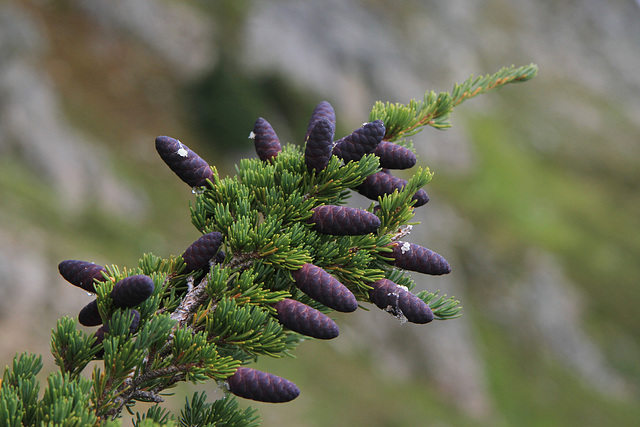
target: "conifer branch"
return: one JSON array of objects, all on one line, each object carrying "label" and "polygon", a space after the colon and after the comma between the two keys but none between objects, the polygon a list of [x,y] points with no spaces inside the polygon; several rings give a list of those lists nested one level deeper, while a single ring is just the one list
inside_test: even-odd
[{"label": "conifer branch", "polygon": [[[537,66],[512,67],[455,85],[452,94],[427,92],[422,102],[411,100],[407,105],[375,103],[368,122],[344,137],[335,140],[335,112],[327,101],[320,102],[311,115],[304,147],[281,143],[274,130],[264,118],[258,118],[251,133],[258,158],[240,160],[234,176],[221,178],[216,170],[183,143],[166,135],[155,139],[158,155],[196,195],[189,207],[192,225],[203,234],[180,254],[165,259],[147,252],[133,269],[99,265],[75,259],[60,262],[59,273],[74,286],[96,294],[96,298],[79,311],[78,320],[85,327],[98,327],[92,335],[79,330],[75,319],[63,317],[52,331],[51,352],[59,370],[49,376],[41,397],[36,374],[42,367],[41,356],[18,354],[0,379],[0,425],[93,425],[112,426],[125,407],[128,411],[138,401],[162,403],[161,392],[181,382],[217,381],[227,394],[265,402],[285,402],[296,398],[301,391],[292,381],[243,366],[262,356],[284,357],[306,338],[337,339],[340,327],[327,315],[335,311],[352,312],[371,303],[402,321],[422,324],[461,316],[460,301],[437,292],[411,292],[415,285],[407,271],[439,276],[452,270],[445,258],[431,249],[403,240],[410,233],[415,210],[430,201],[424,188],[434,176],[428,167],[418,167],[408,181],[395,176],[389,168],[410,169],[418,161],[408,141],[391,142],[414,134],[427,125],[442,129],[449,127],[449,116],[455,107],[466,100],[509,84],[528,80],[537,74]],[[196,393],[185,405],[178,421],[183,425],[257,426],[257,415],[252,408],[240,410],[235,399],[229,396],[209,404],[205,395]],[[143,415],[138,414],[134,425],[167,424],[173,422],[165,411],[152,408]],[[372,200],[368,210],[343,206],[354,191]],[[91,381],[80,375],[92,360],[96,360]]]}]

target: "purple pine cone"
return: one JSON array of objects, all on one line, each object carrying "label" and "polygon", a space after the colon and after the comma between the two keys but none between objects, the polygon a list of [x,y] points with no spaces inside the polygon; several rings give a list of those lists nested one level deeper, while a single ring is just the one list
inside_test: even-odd
[{"label": "purple pine cone", "polygon": [[305,136],[305,140],[307,139],[312,129],[317,122],[324,119],[328,121],[332,126],[332,139],[335,128],[336,119],[334,110],[330,103],[326,101],[321,101],[315,108],[311,116]]},{"label": "purple pine cone", "polygon": [[450,273],[451,269],[449,263],[439,254],[426,248],[416,244],[407,242],[397,241],[392,244],[393,250],[394,265],[403,269],[433,275],[441,275]]},{"label": "purple pine cone", "polygon": [[380,143],[385,134],[385,126],[381,120],[375,120],[364,125],[350,134],[336,141],[333,150],[334,154],[346,162],[351,161],[358,161],[366,154],[373,152],[378,144]]},{"label": "purple pine cone", "polygon": [[381,225],[380,219],[374,214],[364,210],[342,206],[328,205],[315,207],[309,222],[314,224],[313,229],[323,234],[342,235],[362,235],[375,232]]},{"label": "purple pine cone", "polygon": [[327,272],[321,268],[312,264],[306,263],[298,270],[292,272],[297,287],[310,297],[328,307],[341,312],[352,312],[356,310],[358,306],[356,298],[350,290]]},{"label": "purple pine cone", "polygon": [[274,403],[279,403],[288,402],[296,398],[300,392],[297,386],[292,382],[281,377],[253,369],[243,367],[239,367],[235,373],[227,379],[230,392],[237,396],[258,401]]},{"label": "purple pine cone", "polygon": [[[407,183],[407,181],[384,172],[377,172],[367,177],[360,186],[356,187],[359,193],[372,200],[377,200],[378,196],[382,196],[386,194],[391,194],[395,190],[401,191]],[[427,194],[423,189],[419,189],[414,195],[412,199],[416,200],[414,207],[422,206],[428,202],[429,198]]]},{"label": "purple pine cone", "polygon": [[115,307],[122,308],[129,308],[139,305],[152,295],[154,288],[154,282],[149,276],[143,275],[133,275],[135,276],[126,277],[115,284],[111,294]]},{"label": "purple pine cone", "polygon": [[66,260],[59,263],[58,267],[59,271],[63,278],[72,284],[85,290],[88,292],[95,293],[94,279],[101,281],[105,280],[102,272],[107,270],[104,267],[90,262],[74,260]]},{"label": "purple pine cone", "polygon": [[216,256],[222,243],[222,234],[218,232],[212,232],[202,236],[198,239],[186,249],[182,256],[187,267],[185,271],[187,273],[197,270],[199,270],[209,266],[209,261]]},{"label": "purple pine cone", "polygon": [[417,158],[414,152],[407,148],[391,142],[385,141],[381,141],[374,150],[374,154],[380,158],[380,167],[391,169],[408,169],[414,166],[417,162]]},{"label": "purple pine cone", "polygon": [[387,279],[382,279],[370,284],[374,288],[368,292],[372,302],[380,308],[389,312],[395,316],[404,316],[409,322],[423,324],[431,322],[434,317],[431,308],[423,301],[411,292],[391,281]]},{"label": "purple pine cone", "polygon": [[205,161],[189,148],[176,139],[166,136],[160,136],[155,139],[156,145],[156,150],[164,161],[179,178],[190,186],[195,187],[205,186],[207,179],[213,179],[213,173],[207,162]]},{"label": "purple pine cone", "polygon": [[277,316],[281,324],[293,331],[297,332],[304,335],[319,339],[331,339],[339,336],[339,330],[337,324],[325,314],[305,304],[295,300],[289,299],[285,299],[273,305],[277,312]]},{"label": "purple pine cone", "polygon": [[254,145],[258,156],[261,160],[265,161],[277,156],[282,150],[282,148],[277,135],[270,124],[264,118],[260,117],[256,121],[252,132],[250,138],[254,139]]},{"label": "purple pine cone", "polygon": [[81,310],[78,316],[78,322],[84,326],[90,327],[93,326],[101,325],[103,322],[98,309],[97,300],[93,300],[84,307]]},{"label": "purple pine cone", "polygon": [[305,163],[309,172],[314,169],[318,172],[322,171],[328,165],[332,155],[332,146],[334,127],[329,121],[323,119],[316,122],[310,132],[306,141],[305,156]]}]

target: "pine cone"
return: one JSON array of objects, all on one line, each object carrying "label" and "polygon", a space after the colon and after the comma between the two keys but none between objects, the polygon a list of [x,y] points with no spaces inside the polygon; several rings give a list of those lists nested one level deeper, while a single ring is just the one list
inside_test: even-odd
[{"label": "pine cone", "polygon": [[431,322],[434,318],[431,308],[423,301],[411,292],[391,281],[387,279],[382,279],[370,284],[374,288],[368,292],[372,302],[382,309],[398,317],[404,316],[409,322],[423,324]]},{"label": "pine cone", "polygon": [[81,310],[78,316],[78,320],[81,325],[89,327],[101,325],[103,322],[98,309],[97,300],[93,300],[84,307]]},{"label": "pine cone", "polygon": [[305,156],[305,163],[309,172],[315,169],[317,173],[323,170],[328,165],[332,155],[332,145],[334,129],[333,125],[327,119],[323,119],[316,122],[310,132],[306,141]]},{"label": "pine cone", "polygon": [[[378,196],[382,196],[386,194],[391,194],[395,190],[401,191],[406,186],[408,181],[394,176],[388,173],[381,171],[368,176],[361,185],[356,188],[359,193],[372,200],[377,200]],[[428,202],[429,198],[427,194],[423,189],[419,189],[414,195],[412,199],[416,200],[414,207],[422,206]]]},{"label": "pine cone", "polygon": [[373,153],[380,158],[380,167],[391,169],[408,169],[412,167],[416,164],[417,160],[416,154],[412,150],[394,143],[386,141],[381,141],[376,147]]},{"label": "pine cone", "polygon": [[185,272],[188,273],[197,270],[203,269],[209,266],[209,261],[216,256],[222,243],[222,234],[218,232],[212,232],[202,236],[189,246],[185,251],[182,256],[185,262],[187,268]]},{"label": "pine cone", "polygon": [[331,339],[339,336],[339,330],[337,324],[325,314],[305,304],[295,300],[289,299],[285,299],[273,305],[277,312],[277,316],[280,323],[289,329],[304,335],[319,339]]},{"label": "pine cone", "polygon": [[305,140],[307,139],[314,125],[319,121],[325,119],[331,124],[333,129],[332,134],[333,139],[333,133],[335,129],[335,125],[336,121],[335,114],[334,110],[330,103],[326,101],[321,101],[315,108],[311,116],[305,136]]},{"label": "pine cone", "polygon": [[270,124],[264,118],[260,117],[256,121],[250,138],[254,139],[254,143],[255,149],[259,158],[264,161],[277,156],[282,150],[282,148],[277,135]]},{"label": "pine cone", "polygon": [[310,297],[328,307],[341,312],[352,312],[356,310],[358,306],[356,298],[350,290],[323,269],[312,264],[306,263],[298,270],[292,272],[297,287]]},{"label": "pine cone", "polygon": [[342,235],[362,235],[375,232],[381,225],[380,219],[374,214],[364,210],[342,206],[328,205],[315,207],[309,222],[314,224],[313,229],[323,234]]},{"label": "pine cone", "polygon": [[358,161],[366,154],[373,152],[384,136],[385,132],[385,126],[381,120],[377,120],[365,124],[361,127],[350,134],[336,141],[333,150],[334,154],[346,162],[351,161]]},{"label": "pine cone", "polygon": [[393,251],[394,265],[403,269],[433,275],[441,275],[450,273],[451,269],[449,263],[439,254],[426,248],[413,243],[399,241],[392,243]]},{"label": "pine cone", "polygon": [[139,305],[152,295],[154,288],[154,282],[149,276],[143,275],[133,275],[135,276],[126,277],[115,284],[111,294],[115,307],[122,308],[129,308]]},{"label": "pine cone", "polygon": [[213,179],[213,173],[208,163],[185,145],[176,139],[165,136],[160,136],[156,138],[156,150],[164,161],[179,178],[190,186],[195,187],[205,186],[207,179]]},{"label": "pine cone", "polygon": [[107,270],[104,267],[90,262],[75,260],[66,260],[59,263],[58,267],[59,271],[63,278],[72,284],[85,290],[88,292],[95,293],[94,279],[101,281],[105,280],[102,272]]},{"label": "pine cone", "polygon": [[243,367],[239,367],[235,373],[227,379],[230,392],[237,396],[258,401],[274,403],[281,403],[290,401],[296,398],[300,392],[297,386],[292,382],[281,377],[253,369]]}]

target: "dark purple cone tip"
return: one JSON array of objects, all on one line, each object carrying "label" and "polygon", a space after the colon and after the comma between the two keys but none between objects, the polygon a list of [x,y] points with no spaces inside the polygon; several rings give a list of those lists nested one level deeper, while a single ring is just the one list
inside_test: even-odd
[{"label": "dark purple cone tip", "polygon": [[244,398],[263,402],[276,403],[288,402],[296,398],[300,392],[297,386],[292,382],[281,377],[253,369],[243,367],[239,367],[235,373],[227,379],[230,392],[237,396]]},{"label": "dark purple cone tip", "polygon": [[375,232],[380,227],[381,223],[380,219],[374,214],[364,210],[342,206],[328,205],[315,207],[309,222],[314,224],[313,229],[323,234],[340,235],[362,235]]},{"label": "dark purple cone tip", "polygon": [[306,294],[313,299],[328,307],[341,312],[352,312],[356,310],[358,306],[356,298],[350,290],[327,272],[323,269],[312,264],[306,263],[298,270],[292,272],[297,287]]},{"label": "dark purple cone tip", "polygon": [[409,322],[420,324],[430,323],[434,317],[431,308],[423,301],[411,292],[391,281],[387,279],[382,279],[370,284],[374,288],[368,292],[372,302],[381,309],[387,311],[395,316],[400,317],[404,316]]},{"label": "dark purple cone tip", "polygon": [[212,232],[202,236],[189,246],[185,251],[182,256],[187,267],[185,273],[188,273],[197,270],[203,269],[209,266],[209,261],[216,256],[221,245],[223,236],[218,232]]},{"label": "dark purple cone tip", "polygon": [[149,276],[143,275],[134,275],[123,279],[116,283],[113,288],[111,294],[115,307],[122,308],[129,308],[139,305],[152,295],[154,288],[154,282]]},{"label": "dark purple cone tip", "polygon": [[336,141],[333,150],[334,154],[346,162],[351,161],[358,161],[366,154],[373,152],[384,136],[385,132],[385,126],[381,120],[375,120],[364,125],[350,134]]},{"label": "dark purple cone tip", "polygon": [[93,300],[84,307],[83,307],[79,313],[78,318],[79,323],[83,325],[88,327],[101,325],[103,322],[98,309],[97,300]]},{"label": "dark purple cone tip", "polygon": [[163,160],[180,179],[192,187],[206,186],[206,179],[213,179],[213,173],[208,163],[189,148],[176,139],[166,136],[160,136],[155,139],[156,145],[156,149]]},{"label": "dark purple cone tip", "polygon": [[270,124],[264,118],[260,117],[256,121],[251,135],[250,136],[254,141],[254,147],[259,158],[264,161],[272,158],[278,155],[282,150],[282,148],[277,135]]},{"label": "dark purple cone tip", "polygon": [[399,241],[392,243],[393,251],[394,265],[403,269],[433,275],[441,275],[450,273],[451,269],[449,264],[444,257],[429,249],[413,243]]},{"label": "dark purple cone tip", "polygon": [[277,317],[281,324],[293,331],[308,336],[319,339],[331,339],[339,336],[339,329],[336,323],[326,315],[319,311],[305,304],[295,300],[289,299],[285,299],[273,305],[277,312]]},{"label": "dark purple cone tip", "polygon": [[[408,181],[397,177],[385,172],[381,171],[368,176],[361,185],[356,188],[359,193],[372,200],[377,200],[379,196],[392,193],[396,190],[401,191],[407,185]],[[414,207],[422,206],[428,202],[429,198],[427,194],[423,189],[419,189],[413,196],[413,199],[416,200]]]},{"label": "dark purple cone tip", "polygon": [[317,173],[326,168],[332,156],[333,126],[329,121],[323,119],[316,122],[310,132],[306,141],[305,154],[305,163],[308,171],[315,169]]},{"label": "dark purple cone tip", "polygon": [[62,277],[70,283],[87,291],[87,292],[96,293],[94,279],[102,281],[105,280],[102,272],[107,270],[104,267],[90,262],[74,260],[66,260],[59,263],[58,268]]},{"label": "dark purple cone tip", "polygon": [[408,169],[414,166],[417,162],[417,158],[414,152],[407,148],[391,142],[385,141],[381,141],[376,147],[373,153],[380,158],[380,167],[391,169]]},{"label": "dark purple cone tip", "polygon": [[311,116],[305,136],[305,141],[309,136],[310,132],[316,123],[321,120],[327,120],[331,124],[332,128],[332,133],[331,137],[333,140],[333,136],[335,129],[335,125],[336,121],[335,114],[334,110],[330,103],[326,101],[321,101],[315,108]]}]

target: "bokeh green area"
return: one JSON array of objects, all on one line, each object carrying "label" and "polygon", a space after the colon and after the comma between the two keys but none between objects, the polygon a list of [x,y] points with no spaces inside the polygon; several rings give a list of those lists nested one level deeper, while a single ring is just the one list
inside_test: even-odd
[{"label": "bokeh green area", "polygon": [[[491,412],[480,418],[467,414],[451,401],[427,372],[416,372],[407,379],[384,372],[368,349],[319,341],[303,342],[292,358],[260,360],[255,367],[293,380],[303,392],[293,403],[272,405],[242,401],[241,405],[259,407],[265,426],[567,426],[640,425],[640,409],[637,405],[640,380],[640,327],[637,307],[640,300],[640,200],[638,196],[639,158],[607,149],[609,139],[633,141],[638,129],[610,99],[585,97],[577,87],[575,99],[588,104],[606,119],[607,129],[597,132],[563,124],[547,108],[573,89],[567,80],[553,80],[553,73],[542,67],[536,80],[482,96],[494,99],[486,111],[462,104],[453,114],[453,125],[463,129],[475,162],[462,173],[422,158],[418,159],[437,173],[428,188],[431,198],[448,204],[477,231],[466,242],[453,242],[460,264],[453,266],[453,274],[466,275],[463,315],[469,320],[486,376]],[[233,164],[242,156],[254,156],[248,134],[257,116],[268,118],[284,142],[300,143],[314,104],[326,98],[325,93],[308,91],[276,72],[247,71],[232,55],[238,40],[222,51],[218,65],[200,78],[186,83],[179,81],[159,59],[128,34],[110,35],[119,55],[117,60],[94,55],[89,41],[95,22],[64,1],[41,7],[26,1],[28,10],[36,14],[50,45],[41,66],[60,95],[62,115],[95,142],[105,154],[104,164],[146,201],[145,215],[132,219],[100,204],[100,193],[72,212],[60,205],[54,190],[19,156],[0,157],[0,217],[4,227],[24,230],[41,237],[45,254],[52,266],[65,258],[86,256],[131,268],[145,251],[166,257],[179,253],[199,235],[189,221],[190,190],[168,170],[153,150],[153,137],[162,134],[178,137],[224,174],[233,174]],[[519,274],[531,249],[553,253],[578,289],[585,306],[583,326],[613,369],[628,382],[625,396],[609,396],[554,357],[551,351],[524,333],[515,336],[495,314],[488,315],[486,308]],[[53,369],[47,350],[46,332],[54,326],[55,318],[76,313],[57,313],[50,307],[42,319],[32,319],[44,333],[29,348],[43,352],[47,369]],[[501,259],[498,270],[487,270],[470,262],[469,247],[485,247]],[[178,412],[186,393],[203,389],[216,396],[213,384],[179,387],[167,403]],[[232,7],[234,19],[216,21],[230,38],[251,2],[236,7]],[[414,144],[438,144],[438,131],[430,129],[414,137]],[[2,340],[2,367],[9,362],[6,356],[24,350]],[[552,149],[533,144],[532,125],[543,138],[555,141]],[[105,90],[105,81],[128,80],[127,91]],[[338,134],[344,134],[360,123],[342,121],[338,110]],[[439,87],[450,87],[455,81],[439,76]],[[221,13],[225,11],[200,4],[203,13]],[[478,74],[496,72],[494,66],[472,71]],[[339,325],[349,327],[349,316],[340,315]],[[54,266],[49,273],[59,282]],[[361,110],[362,121],[370,111]],[[438,322],[424,327],[439,328]],[[436,137],[421,139],[425,133]],[[402,345],[393,350],[402,354]]]}]

